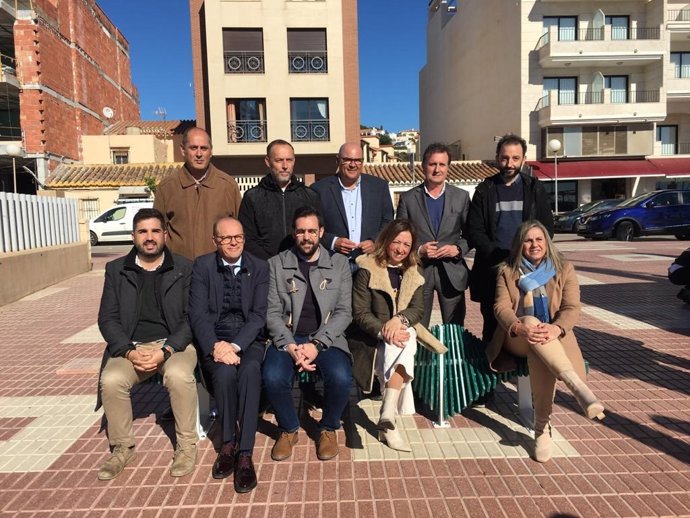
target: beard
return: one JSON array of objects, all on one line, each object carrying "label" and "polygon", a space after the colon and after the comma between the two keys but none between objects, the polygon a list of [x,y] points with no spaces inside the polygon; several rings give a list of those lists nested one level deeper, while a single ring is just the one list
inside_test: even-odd
[{"label": "beard", "polygon": [[311,259],[318,249],[320,241],[319,239],[312,240],[314,241],[308,240],[304,240],[300,241],[297,245],[299,250],[301,254],[305,256],[306,258]]},{"label": "beard", "polygon": [[[146,241],[143,243],[134,245],[136,249],[139,256],[149,259],[154,259],[162,255],[165,244],[163,243],[158,244],[155,242],[150,241]],[[155,248],[151,250],[144,248],[147,243],[152,243],[156,244]]]}]

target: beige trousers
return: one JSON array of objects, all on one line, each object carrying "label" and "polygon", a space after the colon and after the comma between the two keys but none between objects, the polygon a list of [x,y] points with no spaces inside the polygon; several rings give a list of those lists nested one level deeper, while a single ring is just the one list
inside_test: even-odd
[{"label": "beige trousers", "polygon": [[541,430],[548,421],[552,411],[556,382],[560,373],[570,370],[574,370],[581,379],[585,381],[584,361],[581,351],[578,346],[567,346],[557,339],[542,345],[530,345],[524,337],[513,337],[508,334],[504,346],[515,356],[527,358],[531,384],[535,419],[535,429]]},{"label": "beige trousers", "polygon": [[[154,374],[137,372],[130,361],[123,357],[109,358],[101,375],[100,387],[104,411],[107,419],[107,427],[110,445],[134,446],[134,437],[132,428],[133,416],[130,393],[133,386],[146,380]],[[194,372],[197,361],[196,349],[190,343],[184,351],[173,353],[169,359],[158,367],[158,371],[163,377],[163,383],[168,391],[175,420],[175,428],[178,447],[194,444],[198,442],[197,425],[197,393]],[[151,344],[139,344],[138,348],[146,347],[159,349],[163,346],[159,343]]]}]

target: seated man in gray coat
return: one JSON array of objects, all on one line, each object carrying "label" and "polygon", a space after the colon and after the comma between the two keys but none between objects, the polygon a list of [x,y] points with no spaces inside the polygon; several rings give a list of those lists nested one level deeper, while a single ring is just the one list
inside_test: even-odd
[{"label": "seated man in gray coat", "polygon": [[292,397],[292,386],[297,371],[313,372],[318,369],[324,381],[323,415],[319,424],[320,432],[316,453],[320,460],[328,460],[338,455],[336,430],[340,428],[340,417],[348,402],[352,378],[352,361],[344,333],[352,319],[351,302],[352,279],[347,258],[340,254],[331,255],[320,243],[324,230],[323,221],[318,211],[310,207],[303,207],[295,212],[293,222],[294,247],[269,259],[270,277],[268,299],[267,326],[273,344],[268,347],[263,367],[263,380],[266,394],[274,410],[281,433],[272,450],[271,457],[278,462],[289,458],[298,439],[299,420]]},{"label": "seated man in gray coat", "polygon": [[192,263],[184,257],[171,253],[165,246],[167,233],[163,215],[157,209],[142,209],[133,217],[133,247],[127,256],[109,262],[106,266],[105,282],[98,317],[99,330],[107,343],[100,378],[98,407],[102,401],[107,422],[107,430],[112,454],[101,467],[97,477],[101,480],[109,480],[118,476],[136,457],[132,426],[133,416],[130,393],[133,386],[146,380],[157,372],[163,375],[163,382],[169,393],[174,416],[177,447],[169,475],[176,477],[187,475],[194,470],[197,452],[197,395],[194,371],[197,362],[186,312],[191,275]]}]

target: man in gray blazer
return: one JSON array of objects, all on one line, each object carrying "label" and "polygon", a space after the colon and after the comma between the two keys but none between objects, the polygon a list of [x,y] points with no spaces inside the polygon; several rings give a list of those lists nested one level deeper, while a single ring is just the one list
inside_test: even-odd
[{"label": "man in gray blazer", "polygon": [[374,241],[383,227],[393,219],[393,207],[387,181],[368,174],[362,175],[363,163],[363,154],[359,143],[352,142],[341,145],[337,158],[337,174],[320,180],[310,187],[320,195],[325,230],[323,240],[324,247],[348,256],[352,267],[357,256],[374,251]]},{"label": "man in gray blazer", "polygon": [[263,367],[263,379],[265,392],[274,410],[281,433],[270,454],[274,460],[279,461],[289,458],[298,439],[299,420],[292,396],[292,386],[297,370],[309,372],[319,371],[324,381],[323,415],[319,424],[320,432],[316,453],[320,460],[328,460],[338,455],[336,430],[340,428],[340,417],[347,404],[352,380],[352,360],[344,333],[352,319],[351,302],[352,279],[347,259],[341,254],[331,254],[319,243],[324,234],[323,219],[313,207],[303,207],[295,212],[293,223],[294,246],[268,260],[270,277],[268,295],[267,328],[273,344],[268,347]]},{"label": "man in gray blazer", "polygon": [[418,253],[422,261],[425,279],[424,291],[425,313],[422,324],[428,327],[432,310],[434,290],[438,295],[443,323],[452,323],[464,325],[466,310],[464,293],[468,280],[468,270],[463,258],[469,250],[464,230],[470,203],[469,194],[462,189],[446,184],[450,162],[450,149],[443,144],[435,143],[429,145],[424,152],[422,163],[424,174],[424,182],[401,195],[396,214],[397,219],[407,218],[414,222],[417,232]]}]

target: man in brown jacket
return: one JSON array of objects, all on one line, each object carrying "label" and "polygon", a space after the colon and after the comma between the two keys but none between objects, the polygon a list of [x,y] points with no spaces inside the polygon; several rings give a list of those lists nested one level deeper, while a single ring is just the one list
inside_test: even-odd
[{"label": "man in brown jacket", "polygon": [[200,128],[195,127],[187,130],[183,136],[181,146],[185,164],[159,184],[156,190],[154,205],[165,217],[168,230],[167,246],[173,252],[192,260],[199,256],[216,250],[211,238],[213,225],[220,217],[227,216],[238,217],[241,196],[238,185],[233,177],[217,169],[211,164],[212,148],[210,137],[206,131]]}]

